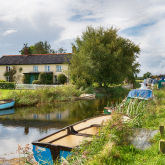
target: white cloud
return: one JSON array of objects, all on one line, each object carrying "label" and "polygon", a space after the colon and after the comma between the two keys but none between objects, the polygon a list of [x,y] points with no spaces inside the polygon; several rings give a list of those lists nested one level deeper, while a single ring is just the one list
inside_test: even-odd
[{"label": "white cloud", "polygon": [[[54,49],[58,49],[58,47],[68,48],[72,45],[67,41],[73,41],[77,36],[81,36],[82,32],[86,27],[87,25],[108,27],[114,26],[116,28],[120,29],[119,33],[122,36],[129,39],[137,44],[140,44],[141,50],[141,54],[138,60],[141,64],[141,75],[149,69],[159,75],[160,69],[158,68],[160,61],[165,59],[165,53],[164,49],[165,37],[164,31],[165,23],[165,0],[159,0],[155,1],[153,0],[140,0],[136,1],[128,0],[77,0],[50,0],[46,1],[42,0],[15,0],[1,1],[0,19],[1,31],[0,43],[1,56],[4,54],[19,54],[15,52],[18,52],[24,43],[33,44],[41,40],[47,40],[51,45],[55,46]],[[14,45],[9,48],[1,46],[1,45]],[[132,30],[130,35],[128,31]]]},{"label": "white cloud", "polygon": [[17,32],[17,30],[9,29],[11,30],[7,30],[0,35],[2,35],[7,36],[5,35],[11,34]]}]

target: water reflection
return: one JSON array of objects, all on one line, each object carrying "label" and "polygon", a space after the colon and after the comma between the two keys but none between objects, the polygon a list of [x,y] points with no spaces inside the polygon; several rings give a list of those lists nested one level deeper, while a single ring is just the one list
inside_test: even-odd
[{"label": "water reflection", "polygon": [[14,114],[15,113],[15,109],[13,108],[8,109],[0,110],[0,116]]},{"label": "water reflection", "polygon": [[15,114],[9,115],[0,116],[0,142],[1,140],[0,147],[0,157],[11,158],[17,156],[14,154],[10,154],[11,152],[14,153],[16,152],[18,144],[24,145],[33,141],[39,139],[52,133],[62,128],[74,123],[93,116],[99,115],[103,113],[103,108],[112,102],[115,104],[122,101],[125,96],[124,95],[113,98],[109,96],[93,100],[81,100],[68,103],[67,102],[52,106],[42,106],[42,108],[34,107],[15,108]]}]

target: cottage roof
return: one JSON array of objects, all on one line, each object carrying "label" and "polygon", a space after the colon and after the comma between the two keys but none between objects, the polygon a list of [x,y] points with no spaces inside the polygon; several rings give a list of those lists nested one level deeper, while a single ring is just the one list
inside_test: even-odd
[{"label": "cottage roof", "polygon": [[5,55],[0,58],[0,65],[20,65],[37,64],[56,64],[69,63],[71,58],[72,53],[61,53],[57,54],[40,54],[24,55]]}]

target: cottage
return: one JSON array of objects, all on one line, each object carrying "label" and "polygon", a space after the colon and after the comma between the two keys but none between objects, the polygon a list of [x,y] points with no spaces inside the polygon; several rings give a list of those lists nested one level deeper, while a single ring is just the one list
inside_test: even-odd
[{"label": "cottage", "polygon": [[68,53],[48,54],[28,54],[28,52],[27,50],[23,51],[25,52],[24,55],[3,55],[0,59],[0,79],[10,81],[10,77],[4,77],[4,72],[7,71],[11,71],[9,70],[13,67],[11,66],[17,66],[19,69],[21,66],[22,70],[21,75],[19,81],[18,79],[18,83],[23,83],[21,80],[23,75],[27,76],[28,74],[29,80],[29,84],[32,84],[33,80],[37,79],[40,73],[43,72],[50,75],[50,78],[52,75],[53,83],[57,82],[57,75],[61,73],[65,74],[68,77],[67,73],[68,67],[71,57],[72,53]]}]

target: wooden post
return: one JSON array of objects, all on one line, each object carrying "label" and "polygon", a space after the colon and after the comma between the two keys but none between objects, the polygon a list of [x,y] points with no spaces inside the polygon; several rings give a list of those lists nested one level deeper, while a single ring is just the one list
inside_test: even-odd
[{"label": "wooden post", "polygon": [[165,153],[165,140],[161,139],[159,142],[159,148],[160,152]]},{"label": "wooden post", "polygon": [[163,136],[164,126],[159,126],[161,137]]}]

